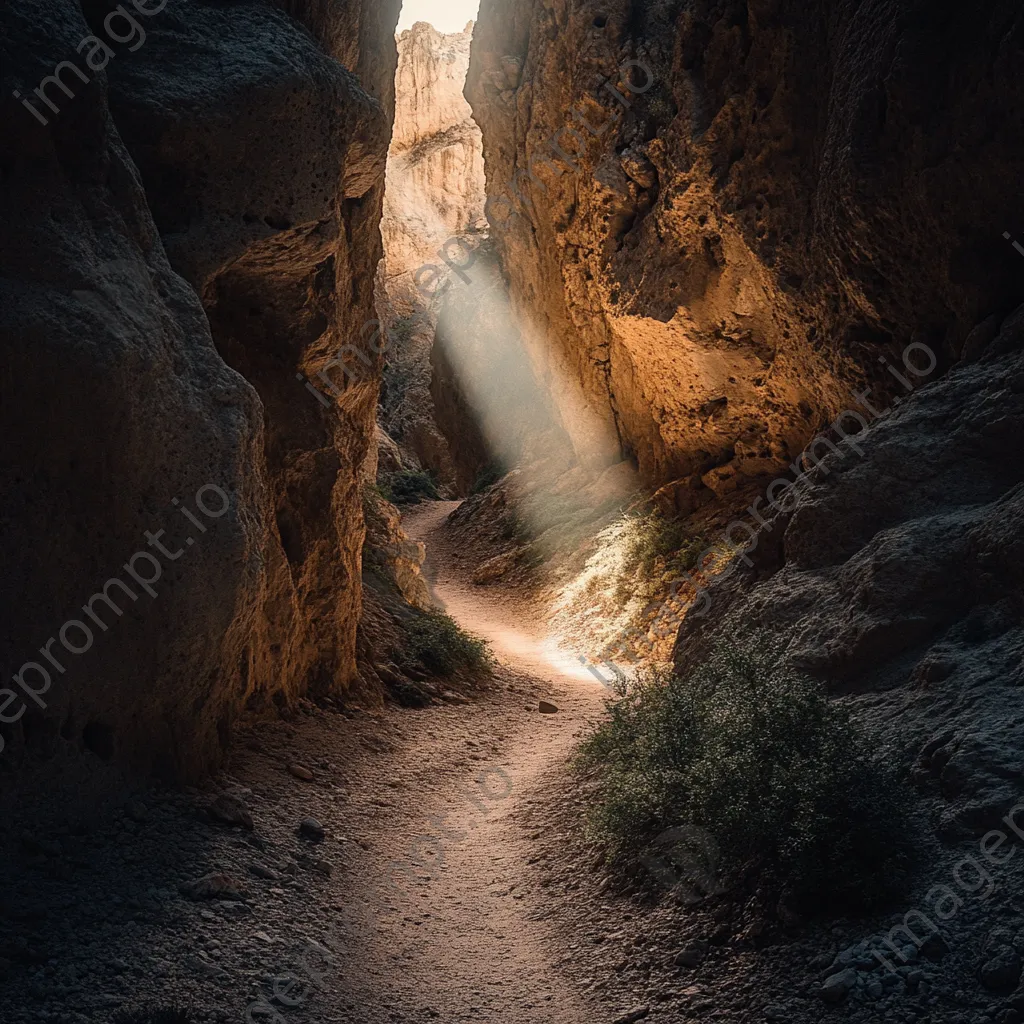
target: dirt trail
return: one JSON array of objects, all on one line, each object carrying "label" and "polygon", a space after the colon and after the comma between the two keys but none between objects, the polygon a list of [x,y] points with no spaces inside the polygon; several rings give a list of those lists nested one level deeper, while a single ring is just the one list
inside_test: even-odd
[{"label": "dirt trail", "polygon": [[[582,1024],[604,1018],[552,965],[563,956],[545,919],[552,913],[551,900],[527,882],[526,865],[536,858],[536,835],[525,834],[515,812],[538,799],[548,799],[537,787],[543,772],[566,758],[582,721],[599,710],[603,689],[586,673],[563,674],[535,624],[523,620],[523,611],[494,590],[472,586],[452,576],[442,524],[456,502],[431,502],[408,514],[404,528],[428,545],[428,575],[436,596],[463,627],[487,638],[502,665],[494,696],[477,703],[423,713],[413,727],[420,736],[397,753],[390,770],[401,786],[396,811],[374,827],[374,856],[345,875],[346,903],[365,901],[378,909],[361,945],[345,970],[349,998],[355,998],[357,1021],[492,1021],[507,1024]],[[548,692],[561,710],[545,716],[537,711],[537,694]],[[444,730],[423,728],[436,715],[444,718]]]}]

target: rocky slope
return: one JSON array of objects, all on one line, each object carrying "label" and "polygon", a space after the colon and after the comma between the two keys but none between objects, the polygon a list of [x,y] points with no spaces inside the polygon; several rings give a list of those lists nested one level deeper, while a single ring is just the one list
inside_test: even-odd
[{"label": "rocky slope", "polygon": [[[5,489],[2,657],[9,673],[33,659],[24,679],[39,694],[5,704],[0,773],[41,771],[84,788],[92,780],[107,788],[122,768],[194,777],[216,761],[238,714],[270,702],[287,705],[305,693],[343,692],[355,680],[362,519],[359,471],[373,437],[379,367],[362,365],[348,383],[336,365],[318,400],[296,377],[324,370],[341,343],[373,316],[373,278],[381,252],[378,228],[392,104],[396,2],[195,3],[142,16],[128,46],[105,33],[106,5],[57,0],[42,7],[17,0],[3,12],[3,273]],[[92,32],[109,44],[105,70],[98,40],[88,75],[62,70],[72,96],[48,87],[58,109],[43,122],[11,95],[28,94]],[[107,601],[82,606],[112,578]]]},{"label": "rocky slope", "polygon": [[[419,22],[398,37],[399,62],[396,78],[397,103],[394,132],[388,156],[387,182],[382,229],[385,252],[379,299],[381,318],[394,326],[383,399],[383,424],[413,459],[432,471],[442,485],[460,490],[452,445],[436,424],[430,385],[430,356],[438,310],[430,295],[437,287],[432,279],[414,276],[422,267],[445,269],[439,251],[448,238],[467,238],[473,247],[486,227],[483,212],[485,196],[481,137],[463,93],[469,61],[472,22],[460,33],[440,33],[427,23]],[[453,246],[451,259],[461,262],[464,256]]]},{"label": "rocky slope", "polygon": [[710,642],[760,629],[784,637],[791,661],[850,699],[881,731],[893,733],[923,792],[937,799],[934,824],[948,841],[999,827],[1000,818],[1024,796],[1019,765],[1024,729],[1018,694],[1024,679],[1024,461],[1017,441],[1024,426],[1024,305],[1006,319],[980,356],[957,366],[947,376],[914,392],[882,415],[854,444],[830,453],[759,533],[750,562],[713,581],[701,603],[703,615],[686,617],[675,647],[680,667],[700,657]]},{"label": "rocky slope", "polygon": [[562,415],[582,457],[597,462],[631,454],[651,483],[686,478],[691,486],[721,496],[793,459],[811,435],[849,404],[849,389],[864,382],[889,393],[895,385],[878,359],[896,360],[909,341],[926,341],[946,366],[958,357],[971,330],[995,312],[1005,315],[1019,299],[1019,259],[1001,237],[1022,219],[1017,176],[1022,105],[1020,7],[1006,0],[988,6],[982,19],[966,9],[899,0],[790,2],[786,0],[685,0],[681,2],[482,0],[466,92],[483,131],[491,225],[518,314],[534,326],[532,353],[537,367],[577,379],[619,443],[611,448],[569,408]]}]

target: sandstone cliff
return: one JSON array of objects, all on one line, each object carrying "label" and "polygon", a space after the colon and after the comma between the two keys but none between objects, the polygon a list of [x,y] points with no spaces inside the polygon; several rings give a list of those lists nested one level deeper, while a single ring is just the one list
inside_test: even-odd
[{"label": "sandstone cliff", "polygon": [[1020,260],[1001,236],[1021,220],[1018,177],[1021,99],[1019,6],[1007,0],[988,6],[984,20],[965,8],[886,0],[867,3],[707,0],[669,3],[482,0],[466,91],[483,131],[491,228],[537,367],[577,379],[617,442],[611,449],[569,408],[562,415],[582,457],[595,462],[631,455],[651,483],[687,477],[687,487],[721,496],[793,459],[816,429],[850,404],[850,388],[868,383],[878,394],[896,387],[879,360],[894,361],[912,340],[930,344],[946,367],[960,355],[969,332],[993,313],[1007,313],[1019,296]]},{"label": "sandstone cliff", "polygon": [[394,132],[388,156],[387,182],[382,229],[385,253],[379,300],[381,318],[394,326],[383,399],[383,421],[388,432],[444,485],[459,490],[454,451],[436,424],[430,386],[430,356],[437,313],[429,298],[430,284],[418,287],[413,275],[422,267],[445,267],[438,252],[450,237],[469,237],[475,245],[484,229],[484,176],[480,132],[462,93],[468,68],[472,23],[461,33],[442,34],[420,21],[398,37],[397,105]]},{"label": "sandstone cliff", "polygon": [[[1020,454],[1024,265],[1011,243],[1024,219],[1019,187],[1024,19],[1018,4],[995,3],[980,17],[967,9],[885,0],[867,3],[711,2],[566,4],[559,0],[483,1],[466,91],[483,130],[492,233],[520,321],[533,324],[534,365],[574,374],[651,484],[670,482],[690,537],[720,544],[729,505],[740,519],[727,544],[750,546],[691,608],[674,645],[677,667],[693,665],[715,644],[764,630],[781,638],[790,658],[897,740],[921,791],[935,798],[943,838],[992,827],[1020,795],[1019,751],[1024,731],[1016,700],[1024,651],[1020,541],[1024,460]],[[767,480],[794,477],[789,466],[822,430],[796,493],[788,482],[764,493]],[[617,457],[597,448],[565,409],[562,418],[584,460]],[[846,409],[856,409],[846,442],[824,428]],[[663,640],[679,631],[679,616],[655,623]],[[755,496],[767,518],[737,511]]]},{"label": "sandstone cliff", "polygon": [[[104,35],[105,5],[88,5],[88,23],[69,0],[41,7],[18,0],[4,11],[3,289],[5,517],[2,656],[9,673],[34,660],[53,677],[46,696],[4,727],[0,770],[36,768],[85,782],[100,765],[194,777],[215,762],[241,710],[347,688],[354,681],[362,522],[359,472],[373,437],[378,368],[348,378],[335,366],[319,400],[295,377],[323,370],[339,346],[373,316],[373,278],[381,253],[378,228],[392,103],[397,0],[196,3],[143,16],[145,41],[131,50]],[[45,126],[11,95],[30,91],[92,33],[107,40],[114,55],[82,84],[65,68],[63,80],[75,88]],[[112,577],[133,583],[123,567],[135,551],[156,552],[145,531],[165,531],[166,550],[152,597],[111,592],[121,609],[99,604],[102,627],[83,614],[83,604]],[[37,649],[71,620],[83,620],[94,630],[94,646],[78,655],[57,643],[60,671]],[[196,528],[189,519],[206,484],[223,491],[229,508]],[[81,647],[83,632],[67,633]]]}]

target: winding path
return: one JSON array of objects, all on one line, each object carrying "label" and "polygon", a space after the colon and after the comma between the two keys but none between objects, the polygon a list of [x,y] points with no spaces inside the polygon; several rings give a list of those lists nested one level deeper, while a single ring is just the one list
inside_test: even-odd
[{"label": "winding path", "polygon": [[[558,656],[498,589],[474,587],[451,575],[443,524],[456,502],[430,502],[413,509],[404,523],[408,532],[428,545],[427,574],[436,596],[464,628],[488,639],[500,664],[492,694],[477,702],[425,711],[413,728],[418,735],[396,752],[391,769],[398,786],[394,811],[374,826],[374,855],[353,864],[345,879],[348,906],[364,906],[371,921],[343,974],[358,1024],[429,1021],[517,1024],[588,1024],[604,1017],[553,965],[566,951],[552,928],[558,909],[525,878],[536,840],[519,821],[519,811],[532,801],[548,799],[538,783],[545,770],[566,759],[582,722],[599,711],[604,690],[586,673]],[[558,714],[540,715],[537,697],[547,695],[559,704]]]}]

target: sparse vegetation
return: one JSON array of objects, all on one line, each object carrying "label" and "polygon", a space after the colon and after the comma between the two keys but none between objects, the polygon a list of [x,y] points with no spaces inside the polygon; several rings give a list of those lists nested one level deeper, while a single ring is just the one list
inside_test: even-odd
[{"label": "sparse vegetation", "polygon": [[703,538],[690,536],[681,521],[666,517],[656,509],[628,515],[623,537],[625,545],[623,561],[616,586],[616,599],[622,602],[641,592],[647,601],[654,597],[664,581],[671,582],[683,572],[693,568],[698,556],[706,547]]},{"label": "sparse vegetation", "polygon": [[478,494],[495,484],[508,472],[508,468],[499,460],[491,459],[478,474],[471,490],[471,494]]},{"label": "sparse vegetation", "polygon": [[757,636],[746,649],[724,645],[686,675],[649,674],[632,687],[624,700],[610,706],[611,717],[580,749],[576,767],[596,776],[601,794],[588,822],[594,839],[606,844],[619,865],[631,864],[651,840],[664,829],[687,823],[708,831],[721,847],[723,870],[790,892],[803,904],[822,911],[868,906],[897,892],[909,860],[909,796],[893,759],[870,743],[842,706],[830,700],[818,684],[785,668],[779,644]]},{"label": "sparse vegetation", "polygon": [[407,622],[406,629],[410,655],[429,670],[442,676],[450,676],[460,671],[484,670],[491,664],[487,641],[463,630],[453,618],[442,612],[420,612]]},{"label": "sparse vegetation", "polygon": [[440,497],[433,475],[428,470],[404,470],[391,476],[381,488],[381,494],[395,505],[415,504],[425,499],[436,499]]}]

